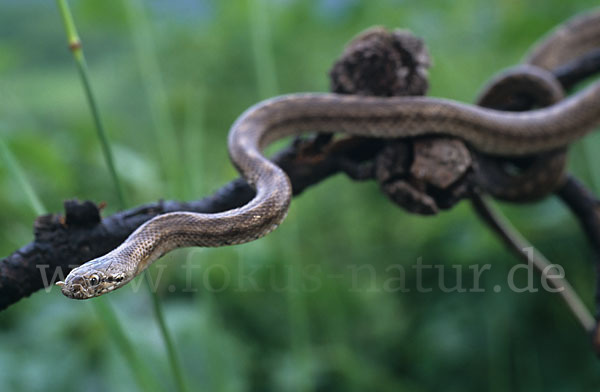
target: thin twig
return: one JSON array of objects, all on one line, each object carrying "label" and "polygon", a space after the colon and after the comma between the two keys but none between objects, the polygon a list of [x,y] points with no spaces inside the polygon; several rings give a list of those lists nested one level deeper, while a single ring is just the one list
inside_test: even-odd
[{"label": "thin twig", "polygon": [[516,255],[526,263],[531,265],[541,273],[541,274],[561,296],[570,310],[582,326],[586,332],[591,333],[594,331],[596,324],[595,319],[569,283],[566,278],[555,276],[549,277],[548,273],[551,268],[552,264],[544,255],[537,251],[528,252],[527,249],[535,249],[520,233],[498,210],[494,209],[488,201],[478,193],[474,193],[471,198],[474,209],[483,221],[496,232],[509,248],[514,251]]},{"label": "thin twig", "polygon": [[574,176],[568,175],[564,185],[555,192],[561,199],[571,210],[578,219],[590,243],[595,263],[596,275],[596,293],[595,297],[596,309],[596,327],[595,332],[592,336],[592,341],[596,351],[600,356],[600,325],[597,320],[600,320],[600,203],[596,197],[580,182]]}]

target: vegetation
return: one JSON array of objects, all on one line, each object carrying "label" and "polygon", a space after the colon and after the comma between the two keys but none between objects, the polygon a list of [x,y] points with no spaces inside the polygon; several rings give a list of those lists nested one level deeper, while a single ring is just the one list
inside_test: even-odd
[{"label": "vegetation", "polygon": [[[357,183],[339,175],[311,189],[293,201],[288,218],[277,231],[254,243],[226,248],[178,250],[150,268],[150,286],[156,286],[189,390],[226,391],[535,391],[596,390],[600,385],[600,366],[581,328],[557,295],[544,291],[536,273],[533,286],[537,293],[510,291],[506,278],[517,261],[477,219],[467,203],[433,217],[412,216],[390,204],[374,183]],[[165,198],[194,199],[208,194],[237,175],[228,158],[226,140],[228,127],[247,107],[268,96],[299,91],[327,91],[327,71],[350,38],[371,25],[408,28],[426,40],[435,64],[430,73],[431,95],[472,102],[480,87],[497,71],[519,62],[529,47],[554,25],[597,4],[591,0],[478,2],[473,0],[436,1],[247,0],[109,1],[70,1],[83,44],[92,84],[129,205]],[[5,0],[0,3],[0,158],[0,255],[6,255],[31,240],[33,219],[42,211],[61,212],[63,200],[74,197],[107,202],[106,215],[117,210],[120,202],[96,135],[96,129],[64,34],[61,16],[54,2]],[[40,292],[0,313],[0,391],[92,390],[130,391],[139,388],[139,375],[152,374],[158,389],[174,390],[176,386],[148,291],[135,289],[135,283],[108,296],[103,305],[68,300],[56,289]],[[590,252],[575,220],[555,198],[522,206],[500,204],[504,212],[544,254],[564,267],[567,277],[591,309],[594,287]],[[570,168],[592,188],[600,193],[600,137],[596,133],[571,148]],[[458,270],[464,288],[475,288],[471,266],[492,265],[479,282],[482,291],[446,292],[439,284],[440,275],[447,287],[456,286]],[[124,344],[111,332],[115,320],[104,318],[103,306],[110,305],[127,337]],[[131,345],[143,366],[128,366],[120,344]],[[515,282],[521,288],[528,283],[522,269]],[[417,272],[418,263],[439,266]],[[417,282],[433,290],[419,293]],[[398,278],[405,271],[404,292]]]}]

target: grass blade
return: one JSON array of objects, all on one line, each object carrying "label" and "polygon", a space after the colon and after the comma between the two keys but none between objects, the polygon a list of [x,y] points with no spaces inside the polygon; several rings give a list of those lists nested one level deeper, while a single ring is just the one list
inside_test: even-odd
[{"label": "grass blade", "polygon": [[124,209],[127,204],[121,183],[116,171],[112,152],[99,112],[88,74],[88,70],[81,44],[68,4],[66,0],[56,0],[63,20],[67,36],[69,47],[74,57],[78,72],[80,76],[88,104],[92,114],[98,139],[99,139],[104,157],[114,184],[119,200],[120,208]]},{"label": "grass blade", "polygon": [[[134,40],[134,44],[140,70],[154,125],[155,135],[161,167],[164,176],[169,179],[167,183],[170,190],[166,196],[176,196],[181,194],[183,188],[182,183],[184,179],[179,163],[178,154],[177,137],[168,107],[168,100],[160,70],[158,58],[152,39],[152,31],[148,20],[144,3],[138,0],[132,0],[123,4],[129,20]],[[182,392],[187,390],[182,368],[179,362],[177,352],[165,320],[160,300],[155,290],[148,283],[147,286],[152,300],[155,319],[159,326],[162,338],[167,351],[169,362],[178,391]]]},{"label": "grass blade", "polygon": [[170,194],[164,195],[166,197],[176,197],[180,196],[185,178],[181,175],[182,169],[179,163],[179,154],[177,142],[177,136],[168,105],[168,99],[161,72],[157,52],[152,37],[153,33],[148,18],[144,2],[137,0],[133,0],[122,3],[131,27],[137,61],[151,114],[157,145],[157,153],[164,178],[168,179],[167,184]]},{"label": "grass blade", "polygon": [[[155,292],[149,287],[153,304],[154,312],[157,321],[167,350],[170,365],[178,391],[182,392],[187,391],[185,380],[181,366],[179,362],[177,354],[164,317],[160,300],[156,292]],[[145,282],[149,282],[147,278]]]},{"label": "grass blade", "polygon": [[249,0],[248,5],[250,12],[253,56],[258,90],[260,99],[265,99],[278,93],[278,85],[277,81],[275,60],[271,48],[271,43],[269,22],[267,4],[266,0]]},{"label": "grass blade", "polygon": [[0,138],[0,154],[3,158],[9,171],[17,181],[19,185],[22,189],[32,209],[36,215],[42,215],[48,213],[37,194],[34,190],[17,161],[2,138]]},{"label": "grass blade", "polygon": [[[127,203],[120,180],[116,171],[112,151],[99,112],[89,79],[87,66],[81,44],[68,4],[65,0],[57,0],[65,28],[69,45],[74,57],[83,85],[88,103],[94,119],[94,123],[107,165],[119,198],[120,208],[124,209]],[[114,311],[107,303],[102,300],[94,302],[100,318],[106,322],[123,355],[127,358],[137,382],[143,390],[154,390],[157,382],[136,355],[132,345],[122,329]],[[174,347],[168,333],[159,300],[156,293],[149,289],[154,305],[154,315],[160,327],[161,333],[169,354],[169,360],[175,375],[175,379],[180,391],[184,391],[182,372],[176,358]]]},{"label": "grass blade", "polygon": [[[292,241],[288,242],[285,248],[286,259],[291,261],[292,267],[295,271],[287,293],[288,316],[290,321],[290,342],[293,359],[298,370],[302,375],[303,382],[297,386],[298,391],[307,392],[314,389],[310,375],[310,368],[307,364],[310,356],[310,337],[308,325],[308,312],[306,304],[306,297],[301,289],[302,285],[301,274],[301,263],[298,257],[299,237],[297,224],[291,215],[287,218],[287,230]],[[272,43],[270,31],[269,4],[268,0],[249,0],[248,5],[250,16],[252,45],[258,94],[261,100],[279,94],[275,61],[272,49]]]},{"label": "grass blade", "polygon": [[141,390],[146,391],[160,391],[158,380],[154,376],[152,372],[144,362],[140,360],[130,340],[126,334],[113,309],[105,298],[97,298],[92,303],[95,310],[98,316],[107,327],[112,338],[121,353],[125,358],[132,371],[134,377]]}]

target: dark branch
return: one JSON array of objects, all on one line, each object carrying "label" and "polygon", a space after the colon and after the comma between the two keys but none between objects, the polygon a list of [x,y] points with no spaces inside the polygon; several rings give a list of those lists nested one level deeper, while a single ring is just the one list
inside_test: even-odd
[{"label": "dark branch", "polygon": [[571,210],[578,220],[587,237],[592,249],[596,272],[596,293],[595,297],[596,309],[596,327],[592,335],[592,340],[596,353],[600,356],[600,325],[597,320],[600,320],[600,215],[600,203],[596,197],[580,182],[572,176],[569,176],[563,186],[558,189],[556,193]]},{"label": "dark branch", "polygon": [[[61,279],[75,266],[106,253],[124,241],[128,235],[144,222],[160,214],[175,211],[188,211],[208,213],[215,213],[235,208],[245,204],[253,197],[254,191],[243,179],[239,178],[224,186],[211,196],[193,202],[161,201],[143,205],[100,219],[100,209],[94,203],[87,201],[81,203],[73,200],[65,202],[65,215],[51,214],[38,217],[34,226],[34,241],[26,245],[0,261],[0,310],[44,287],[53,283],[51,279],[55,274]],[[311,141],[298,141],[278,154],[273,160],[286,171],[292,182],[294,195],[340,171],[339,161],[359,161],[371,158],[378,149],[380,142],[372,139],[352,138],[336,142],[317,152],[313,151]]]},{"label": "dark branch", "polygon": [[587,78],[597,73],[600,68],[600,49],[597,49],[586,54],[581,57],[554,70],[553,72],[562,85],[565,90],[570,90],[574,85]]}]

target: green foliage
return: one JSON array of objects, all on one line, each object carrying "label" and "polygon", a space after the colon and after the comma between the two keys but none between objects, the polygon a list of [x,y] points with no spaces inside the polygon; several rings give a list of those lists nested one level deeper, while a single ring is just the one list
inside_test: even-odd
[{"label": "green foliage", "polygon": [[[288,219],[274,233],[254,243],[227,248],[177,251],[151,268],[163,301],[166,319],[178,349],[191,390],[228,391],[438,391],[535,391],[594,390],[600,386],[600,367],[582,330],[557,295],[542,291],[536,274],[537,293],[514,293],[507,289],[506,277],[516,261],[475,217],[466,203],[430,219],[409,215],[390,204],[373,183],[355,183],[339,175],[313,188],[293,201]],[[501,68],[517,63],[540,35],[568,17],[596,5],[591,1],[394,1],[274,0],[138,2],[71,2],[84,47],[95,93],[112,145],[118,171],[131,204],[166,198],[200,198],[236,176],[226,151],[227,129],[241,112],[267,95],[301,91],[327,91],[327,70],[349,39],[372,24],[408,28],[426,39],[435,64],[431,70],[431,95],[472,101],[481,85]],[[108,202],[106,214],[117,210],[118,198],[107,172],[72,58],[66,47],[60,17],[52,2],[7,0],[0,3],[0,135],[43,204],[49,211],[61,211],[63,199],[74,197]],[[38,293],[0,314],[0,391],[136,390],[136,382],[105,325],[99,324],[89,304],[67,300],[56,290]],[[567,277],[591,307],[593,294],[592,268],[586,242],[573,219],[555,199],[529,206],[502,206],[505,212],[535,245],[566,270]],[[175,388],[149,297],[127,286],[109,297],[138,354],[166,390]],[[34,213],[19,180],[0,160],[0,254],[5,255],[30,241]],[[462,267],[464,287],[473,287],[469,266],[490,263],[492,268],[479,283],[484,292],[446,293],[438,288],[438,269],[424,270],[422,283],[433,291],[417,293],[415,264],[420,257],[424,264],[446,265],[444,280],[451,287],[456,275],[451,266]],[[585,152],[600,149],[600,140],[595,134],[572,148],[571,168],[589,184],[599,181],[595,155],[587,162]],[[407,294],[394,289],[398,270],[389,266],[404,267]],[[174,144],[165,146],[163,131]]]}]

